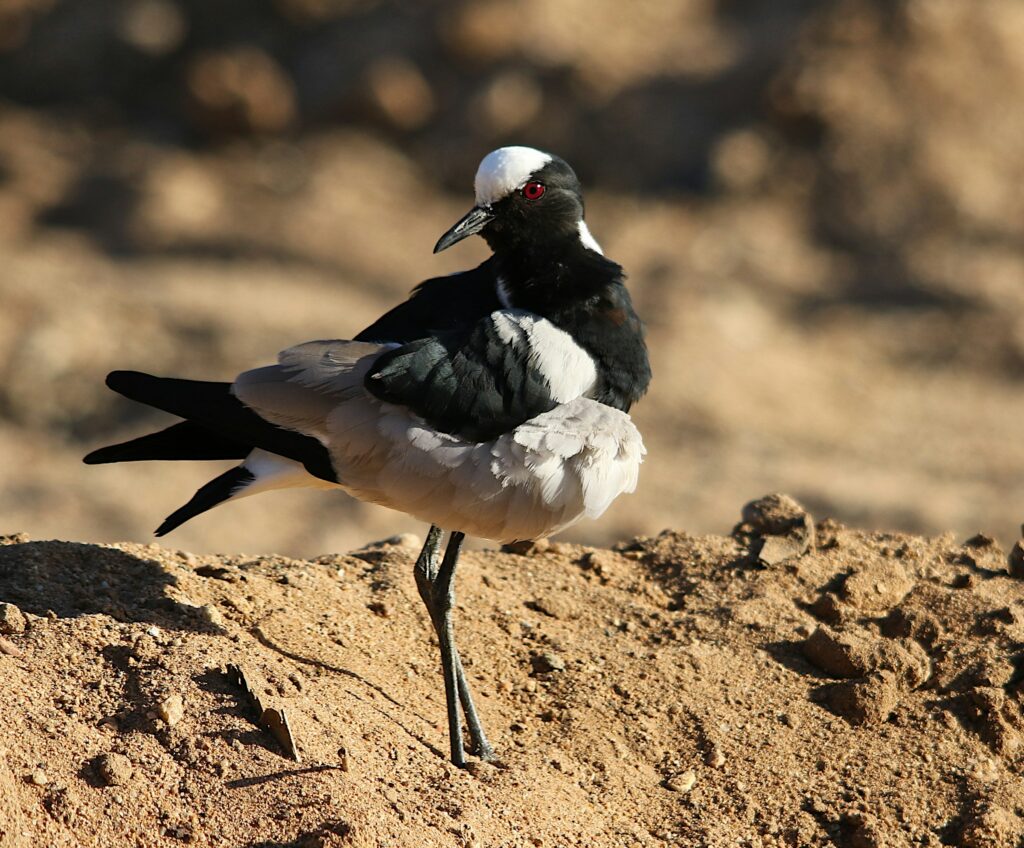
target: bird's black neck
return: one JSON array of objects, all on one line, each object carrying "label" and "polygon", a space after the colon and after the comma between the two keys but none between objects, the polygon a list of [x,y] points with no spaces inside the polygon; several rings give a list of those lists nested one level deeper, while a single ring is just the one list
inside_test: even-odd
[{"label": "bird's black neck", "polygon": [[621,266],[586,246],[577,238],[567,238],[500,250],[491,259],[504,296],[511,307],[530,311],[547,319],[567,332],[594,358],[599,377],[595,400],[625,411],[644,394],[651,377],[642,324],[632,305]]}]

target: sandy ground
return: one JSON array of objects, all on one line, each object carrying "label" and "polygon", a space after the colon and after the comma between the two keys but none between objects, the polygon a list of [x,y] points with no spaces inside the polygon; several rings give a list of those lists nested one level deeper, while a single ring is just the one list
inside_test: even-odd
[{"label": "sandy ground", "polygon": [[[745,3],[674,0],[586,0],[350,4],[304,0],[226,6],[186,0],[20,0],[0,5],[0,530],[8,534],[0,560],[0,846],[358,846],[786,846],[790,848],[1003,848],[1024,844],[1020,692],[1024,612],[1019,553],[1008,555],[1024,515],[1024,198],[1023,13],[1019,0]],[[114,367],[224,380],[307,338],[351,336],[425,277],[464,269],[485,257],[479,242],[431,257],[434,240],[468,208],[472,170],[485,151],[503,143],[529,143],[566,155],[584,179],[589,228],[625,270],[648,332],[655,379],[634,415],[650,450],[637,493],[529,556],[474,547],[460,569],[460,642],[501,760],[463,772],[448,767],[437,653],[411,580],[412,547],[364,544],[424,527],[340,495],[275,493],[214,510],[165,540],[183,551],[146,545],[153,527],[220,468],[183,464],[83,467],[84,452],[166,422],[105,392],[102,377]],[[257,697],[288,714],[302,760],[296,763],[264,729],[228,664],[240,664]],[[815,530],[796,507],[763,509],[731,535],[738,503],[778,489],[791,493],[821,520]]]},{"label": "sandy ground", "polygon": [[[298,846],[785,846],[1006,848],[1024,838],[1019,647],[1024,638],[1024,589],[994,541],[855,532],[830,521],[815,525],[789,499],[772,499],[750,509],[732,537],[666,532],[603,550],[558,543],[522,555],[489,550],[470,553],[460,571],[457,623],[460,643],[499,761],[460,771],[447,764],[443,701],[436,651],[411,576],[414,539],[305,562],[278,557],[203,556],[152,546],[55,543],[8,537],[0,551],[0,666],[0,845],[7,846],[137,845]],[[296,763],[257,722],[250,699],[224,669],[239,664],[263,705],[285,710],[301,760]]]}]

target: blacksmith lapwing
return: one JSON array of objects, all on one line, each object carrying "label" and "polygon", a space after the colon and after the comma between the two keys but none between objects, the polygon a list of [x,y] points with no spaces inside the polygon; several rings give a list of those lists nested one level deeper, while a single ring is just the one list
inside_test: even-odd
[{"label": "blacksmith lapwing", "polygon": [[[476,233],[484,237],[494,254],[475,269],[421,283],[410,297],[350,340],[314,341],[284,350],[277,364],[244,372],[231,383],[161,378],[127,370],[110,373],[106,384],[117,393],[184,419],[161,431],[92,452],[84,460],[91,464],[140,460],[243,460],[201,488],[187,504],[171,514],[155,532],[161,536],[217,504],[270,489],[297,486],[339,488],[360,499],[400,510],[432,525],[415,565],[416,582],[439,640],[445,685],[452,762],[465,765],[459,702],[476,756],[493,757],[472,699],[455,642],[452,619],[454,574],[465,533],[499,541],[536,539],[558,532],[584,517],[597,518],[619,494],[633,491],[645,447],[627,412],[647,388],[651,376],[641,323],[633,309],[620,266],[605,257],[585,224],[582,191],[574,171],[558,157],[528,147],[504,147],[482,160],[475,178],[476,205],[436,243],[435,254]],[[443,530],[450,532],[443,558],[440,553]]]}]

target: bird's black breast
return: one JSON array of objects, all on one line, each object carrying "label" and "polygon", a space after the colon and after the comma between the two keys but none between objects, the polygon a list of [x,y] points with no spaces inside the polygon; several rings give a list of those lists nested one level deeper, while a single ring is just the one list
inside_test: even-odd
[{"label": "bird's black breast", "polygon": [[567,333],[593,358],[597,371],[597,382],[590,396],[596,401],[627,412],[646,391],[652,377],[642,324],[633,307],[621,266],[573,239],[559,248],[534,246],[529,250],[497,257],[496,274],[500,273],[514,305],[542,316]]},{"label": "bird's black breast", "polygon": [[622,284],[618,284],[610,287],[579,308],[569,310],[558,316],[556,323],[572,335],[579,345],[590,353],[596,364],[597,380],[593,394],[594,400],[626,412],[647,392],[652,376],[642,323],[634,310],[627,290]]}]

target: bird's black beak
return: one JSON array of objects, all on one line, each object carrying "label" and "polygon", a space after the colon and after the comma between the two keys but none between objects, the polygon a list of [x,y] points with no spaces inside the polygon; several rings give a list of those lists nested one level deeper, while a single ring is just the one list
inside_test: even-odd
[{"label": "bird's black beak", "polygon": [[467,237],[480,232],[495,216],[489,207],[476,206],[441,237],[433,249],[435,255]]}]

